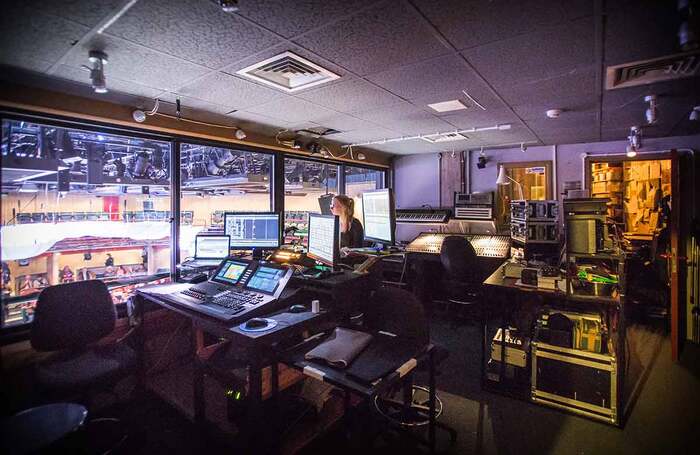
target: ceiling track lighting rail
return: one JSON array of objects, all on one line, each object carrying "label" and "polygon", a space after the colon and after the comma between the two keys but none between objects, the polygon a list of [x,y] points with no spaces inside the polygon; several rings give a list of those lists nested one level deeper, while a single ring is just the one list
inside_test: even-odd
[{"label": "ceiling track lighting rail", "polygon": [[440,132],[429,134],[424,134],[409,136],[404,136],[393,138],[388,138],[384,139],[344,145],[342,147],[344,148],[360,146],[375,145],[412,140],[429,138],[439,136],[450,135],[498,130],[508,130],[511,128],[511,124],[499,124],[494,126],[484,127],[478,127],[446,132]]},{"label": "ceiling track lighting rail", "polygon": [[191,123],[220,128],[235,130],[234,137],[239,140],[244,140],[247,136],[244,130],[236,126],[231,126],[189,119],[182,116],[181,109],[181,103],[178,97],[175,104],[176,108],[176,115],[172,115],[158,112],[161,100],[157,99],[154,100],[154,106],[152,110],[147,112],[140,109],[137,109],[132,112],[132,117],[137,123],[142,123],[146,120],[148,116],[161,116]]}]

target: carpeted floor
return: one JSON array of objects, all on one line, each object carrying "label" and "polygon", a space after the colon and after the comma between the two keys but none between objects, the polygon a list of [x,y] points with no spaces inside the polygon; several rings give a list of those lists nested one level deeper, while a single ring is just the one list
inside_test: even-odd
[{"label": "carpeted floor", "polygon": [[[628,387],[635,398],[622,429],[520,400],[482,391],[480,385],[480,331],[475,325],[459,324],[437,317],[432,330],[434,339],[449,349],[452,355],[439,367],[438,386],[446,410],[440,420],[459,431],[457,443],[451,447],[444,433],[439,431],[439,447],[443,453],[461,454],[470,453],[498,454],[551,453],[627,453],[631,454],[688,453],[700,442],[700,407],[700,346],[687,345],[680,363],[670,362],[670,343],[661,332],[643,327],[632,327],[629,346],[630,370],[628,376],[636,378]],[[120,418],[129,436],[119,453],[140,454],[247,453],[246,449],[232,447],[231,439],[223,436],[214,423],[205,431],[198,429],[188,417],[191,397],[191,371],[187,365],[172,364],[163,374],[163,378],[150,381],[149,390],[130,399],[114,402],[93,413],[92,418],[106,416]],[[362,406],[352,414],[302,450],[302,454],[331,453],[335,455],[357,453],[414,453],[422,451],[409,439],[395,439],[392,432],[369,441],[367,436],[381,427]],[[224,401],[222,390],[209,383],[207,393],[207,417],[213,422],[223,420]]]}]

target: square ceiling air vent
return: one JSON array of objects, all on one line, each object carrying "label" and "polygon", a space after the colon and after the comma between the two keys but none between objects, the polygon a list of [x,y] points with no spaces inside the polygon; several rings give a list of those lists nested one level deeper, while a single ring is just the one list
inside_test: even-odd
[{"label": "square ceiling air vent", "polygon": [[449,133],[444,133],[421,136],[422,140],[432,143],[439,143],[466,140],[470,138],[463,134],[452,132]]},{"label": "square ceiling air vent", "polygon": [[237,71],[237,73],[245,77],[289,93],[304,89],[338,79],[340,76],[316,64],[289,51],[280,54]]},{"label": "square ceiling air vent", "polygon": [[662,57],[606,67],[606,86],[607,90],[656,83],[700,75],[700,50],[693,51]]}]

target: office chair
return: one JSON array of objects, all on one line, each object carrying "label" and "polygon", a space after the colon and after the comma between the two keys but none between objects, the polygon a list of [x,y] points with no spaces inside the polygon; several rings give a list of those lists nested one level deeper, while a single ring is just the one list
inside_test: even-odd
[{"label": "office chair", "polygon": [[[364,323],[370,330],[383,330],[427,344],[431,342],[429,332],[429,322],[422,304],[418,300],[411,292],[394,287],[385,286],[377,288],[365,309]],[[375,409],[387,419],[405,427],[414,427],[427,425],[429,421],[428,410],[428,387],[411,383],[409,387],[404,387],[400,390],[394,389],[375,397],[374,401]],[[433,357],[436,370],[441,362],[449,356],[449,352],[443,347],[434,343]],[[448,432],[452,443],[456,442],[457,431],[443,423],[436,421],[436,427]],[[441,415],[443,407],[442,401],[436,393],[436,404],[435,415],[436,419]],[[418,362],[417,371],[425,371],[429,366],[425,360]],[[410,405],[406,407],[402,398],[395,398],[398,393],[403,393],[403,398],[410,398]],[[423,394],[425,399],[420,399]]]},{"label": "office chair", "polygon": [[116,310],[106,285],[97,279],[63,284],[45,288],[38,297],[30,337],[31,346],[36,350],[53,353],[35,367],[36,385],[51,398],[70,397],[85,397],[85,392],[89,387],[110,388],[124,377],[137,371],[138,355],[125,341],[135,332],[135,328],[114,343],[103,345],[96,343],[115,330]]},{"label": "office chair", "polygon": [[443,283],[447,293],[446,299],[447,305],[453,304],[462,307],[474,307],[478,309],[480,282],[480,276],[476,253],[469,240],[461,236],[448,236],[443,241],[440,253],[440,260],[445,272]]}]

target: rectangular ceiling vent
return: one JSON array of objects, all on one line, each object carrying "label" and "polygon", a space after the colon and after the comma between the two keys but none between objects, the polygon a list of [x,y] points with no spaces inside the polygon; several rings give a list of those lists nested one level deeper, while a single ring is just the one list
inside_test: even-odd
[{"label": "rectangular ceiling vent", "polygon": [[700,74],[700,49],[694,51],[647,60],[606,67],[606,89],[608,90],[648,84],[679,79],[694,76]]},{"label": "rectangular ceiling vent", "polygon": [[237,74],[283,91],[290,93],[328,82],[339,78],[340,76],[312,62],[289,51],[280,54],[239,70]]},{"label": "rectangular ceiling vent", "polygon": [[457,141],[466,140],[470,138],[463,134],[451,132],[449,133],[444,133],[429,135],[422,136],[421,139],[428,142],[433,143],[440,143]]}]

